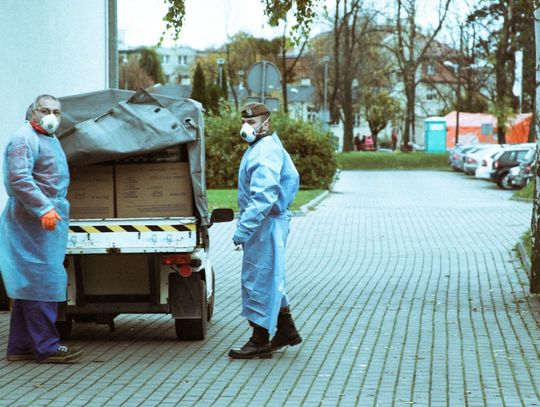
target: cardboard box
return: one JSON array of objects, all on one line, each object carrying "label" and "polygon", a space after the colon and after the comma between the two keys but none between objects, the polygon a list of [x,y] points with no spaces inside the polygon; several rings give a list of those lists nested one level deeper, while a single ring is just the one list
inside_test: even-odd
[{"label": "cardboard box", "polygon": [[115,165],[116,214],[118,218],[162,217],[185,216],[194,216],[191,180],[188,163],[183,162],[175,163],[135,164]]},{"label": "cardboard box", "polygon": [[114,189],[113,166],[93,165],[92,166],[74,167],[70,168],[70,183],[67,198],[70,203],[70,219],[114,218],[115,214],[114,203]]}]

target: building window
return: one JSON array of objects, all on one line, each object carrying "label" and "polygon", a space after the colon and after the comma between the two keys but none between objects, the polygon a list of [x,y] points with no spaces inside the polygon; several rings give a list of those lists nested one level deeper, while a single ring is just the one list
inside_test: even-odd
[{"label": "building window", "polygon": [[359,127],[361,122],[361,117],[359,113],[355,113],[354,116],[354,121],[353,126],[355,127]]},{"label": "building window", "polygon": [[181,65],[187,65],[187,56],[183,55],[179,55],[181,56],[178,56],[178,64]]},{"label": "building window", "polygon": [[162,55],[161,58],[161,62],[164,64],[168,64],[169,62],[169,55]]},{"label": "building window", "polygon": [[426,67],[426,72],[428,76],[432,76],[435,75],[435,68],[433,64],[428,64]]}]

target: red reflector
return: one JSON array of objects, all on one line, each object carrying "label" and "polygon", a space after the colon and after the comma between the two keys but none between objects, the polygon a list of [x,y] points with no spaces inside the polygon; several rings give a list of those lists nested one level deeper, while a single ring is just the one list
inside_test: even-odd
[{"label": "red reflector", "polygon": [[189,265],[185,264],[183,264],[179,267],[178,272],[182,277],[189,277],[192,273],[192,269]]},{"label": "red reflector", "polygon": [[176,254],[172,255],[162,256],[161,260],[163,265],[180,265],[185,264],[189,265],[191,262],[191,255],[189,254]]}]

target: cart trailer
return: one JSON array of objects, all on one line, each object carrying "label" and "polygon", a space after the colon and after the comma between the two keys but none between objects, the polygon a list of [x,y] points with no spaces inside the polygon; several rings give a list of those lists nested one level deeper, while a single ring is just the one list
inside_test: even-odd
[{"label": "cart trailer", "polygon": [[[215,305],[215,274],[209,255],[209,241],[208,228],[215,222],[232,221],[232,209],[218,209],[208,214],[204,168],[204,124],[201,106],[192,100],[158,97],[143,90],[135,92],[108,90],[62,98],[63,118],[60,139],[72,170],[83,168],[90,174],[82,187],[73,176],[68,197],[72,204],[65,265],[68,278],[67,301],[59,307],[58,330],[63,338],[70,336],[74,322],[93,322],[107,324],[114,330],[114,318],[121,313],[170,313],[174,321],[178,340],[203,340]],[[181,162],[186,169],[181,177],[178,173],[177,162]],[[143,181],[133,174],[135,169],[147,177]],[[176,188],[179,180],[187,181],[180,189]],[[168,164],[166,173],[158,172]]]}]

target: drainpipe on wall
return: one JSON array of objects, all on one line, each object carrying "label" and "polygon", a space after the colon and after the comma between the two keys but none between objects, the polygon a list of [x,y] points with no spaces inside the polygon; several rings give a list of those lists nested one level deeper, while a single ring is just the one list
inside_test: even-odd
[{"label": "drainpipe on wall", "polygon": [[119,88],[119,78],[118,55],[118,35],[117,12],[117,0],[108,0],[108,76],[108,84],[109,88]]}]

